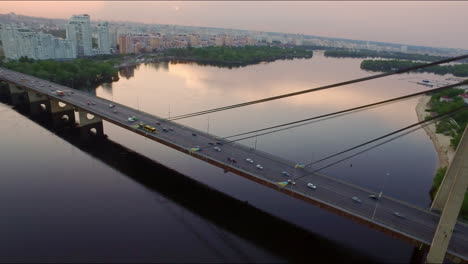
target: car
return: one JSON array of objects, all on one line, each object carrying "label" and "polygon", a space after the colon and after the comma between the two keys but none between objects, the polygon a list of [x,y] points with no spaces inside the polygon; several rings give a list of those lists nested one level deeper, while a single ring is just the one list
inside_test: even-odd
[{"label": "car", "polygon": [[95,102],[91,102],[92,105],[96,105],[96,103]]},{"label": "car", "polygon": [[262,166],[259,164],[257,164],[256,167],[257,168],[261,170],[263,170],[263,166]]},{"label": "car", "polygon": [[156,125],[161,125],[161,123],[160,122],[156,122]]},{"label": "car", "polygon": [[237,162],[234,158],[228,157],[227,160],[231,162],[236,163]]},{"label": "car", "polygon": [[283,175],[289,177],[290,175],[288,172],[284,171],[280,173]]},{"label": "car", "polygon": [[133,122],[137,120],[139,120],[134,116],[132,116],[128,118],[128,120],[129,122]]},{"label": "car", "polygon": [[247,158],[246,160],[245,158],[246,162],[253,163],[255,162],[251,159],[249,158]]},{"label": "car", "polygon": [[174,131],[174,129],[172,128],[168,128],[169,131]]},{"label": "car", "polygon": [[307,182],[307,186],[310,188],[315,190],[317,188],[316,185],[313,184],[309,182],[308,184]]},{"label": "car", "polygon": [[219,152],[222,150],[218,147],[214,147],[214,151],[215,150]]},{"label": "car", "polygon": [[116,105],[110,104],[109,103],[109,108],[114,108],[115,106]]},{"label": "car", "polygon": [[394,212],[394,215],[400,218],[401,218],[405,219],[406,217],[402,214],[398,212]]},{"label": "car", "polygon": [[114,108],[113,113],[117,113],[117,109],[116,111]]},{"label": "car", "polygon": [[223,145],[223,143],[218,141],[215,143],[218,145]]},{"label": "car", "polygon": [[212,146],[214,146],[214,143],[210,142],[208,144]]},{"label": "car", "polygon": [[191,151],[195,152],[197,151],[201,151],[203,150],[199,147],[201,146],[196,146],[192,148],[191,147]]},{"label": "car", "polygon": [[296,182],[292,180],[289,180],[287,181],[289,185],[290,184],[295,185],[296,183]]},{"label": "car", "polygon": [[379,200],[379,197],[377,196],[378,195],[373,194],[369,195],[369,198],[375,200]]},{"label": "car", "polygon": [[87,105],[91,105],[91,102],[87,102]]},{"label": "car", "polygon": [[48,87],[52,87],[50,84]]},{"label": "car", "polygon": [[198,136],[194,133],[192,133],[192,136]]},{"label": "car", "polygon": [[351,199],[355,202],[359,203],[363,202],[357,197],[352,197]]},{"label": "car", "polygon": [[164,133],[165,132],[166,132],[170,131],[166,128],[163,128]]}]

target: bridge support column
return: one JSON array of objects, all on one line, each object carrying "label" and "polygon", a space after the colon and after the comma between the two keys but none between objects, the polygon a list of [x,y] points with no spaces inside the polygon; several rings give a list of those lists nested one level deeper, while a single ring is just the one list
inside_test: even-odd
[{"label": "bridge support column", "polygon": [[10,97],[9,92],[9,86],[7,82],[1,81],[0,82],[0,97],[7,98],[9,98]]},{"label": "bridge support column", "polygon": [[[27,92],[29,102],[29,106],[31,115],[37,115],[45,110],[46,110],[50,109],[51,105],[49,100],[45,95],[29,90]],[[42,105],[46,108],[44,110],[41,105]]]},{"label": "bridge support column", "polygon": [[11,103],[15,106],[23,104],[27,102],[27,93],[26,89],[18,86],[17,85],[9,84],[9,91]]},{"label": "bridge support column", "polygon": [[74,107],[70,105],[63,103],[56,99],[52,98],[49,102],[48,105],[46,104],[47,112],[51,113],[53,125],[57,127],[58,126],[62,126],[66,124],[74,125],[75,124],[75,120]]},{"label": "bridge support column", "polygon": [[468,185],[468,126],[465,130],[455,154],[454,159],[447,172],[434,201],[432,208],[442,209],[442,213],[427,256],[427,263],[443,263],[444,258],[463,202]]},{"label": "bridge support column", "polygon": [[98,118],[99,117],[94,116],[91,118],[88,117],[88,113],[83,111],[79,111],[79,124],[78,126],[80,131],[80,135],[82,139],[86,140],[93,136],[103,137],[104,136],[102,119]]}]

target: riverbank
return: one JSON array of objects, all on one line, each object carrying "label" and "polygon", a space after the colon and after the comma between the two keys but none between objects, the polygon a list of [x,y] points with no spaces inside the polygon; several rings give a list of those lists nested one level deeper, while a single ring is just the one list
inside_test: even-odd
[{"label": "riverbank", "polygon": [[[424,126],[424,129],[430,138],[433,143],[435,148],[438,155],[438,164],[437,168],[446,167],[452,161],[455,154],[455,150],[450,146],[450,137],[445,135],[436,133],[436,127],[435,123],[431,123],[431,124]],[[419,122],[423,121],[428,114],[425,110],[428,108],[427,105],[430,101],[431,97],[427,95],[423,95],[419,100],[416,109],[417,116]]]}]

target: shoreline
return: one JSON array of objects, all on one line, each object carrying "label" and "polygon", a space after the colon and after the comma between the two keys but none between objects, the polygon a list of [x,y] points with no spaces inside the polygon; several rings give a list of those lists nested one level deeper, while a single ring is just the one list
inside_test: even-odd
[{"label": "shoreline", "polygon": [[[451,148],[450,143],[450,137],[445,135],[436,133],[436,127],[434,122],[430,124],[423,127],[429,137],[433,143],[435,149],[438,155],[438,160],[437,169],[443,167],[447,167],[449,163],[453,160],[455,154],[455,150]],[[423,121],[428,112],[425,111],[429,102],[431,97],[427,95],[422,95],[418,101],[416,108],[417,117],[419,122]]]}]

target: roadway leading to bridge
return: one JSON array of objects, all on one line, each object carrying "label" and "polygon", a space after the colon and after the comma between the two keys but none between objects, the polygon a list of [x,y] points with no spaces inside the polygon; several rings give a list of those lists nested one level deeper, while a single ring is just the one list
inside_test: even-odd
[{"label": "roadway leading to bridge", "polygon": [[[105,120],[211,163],[303,200],[308,201],[372,226],[408,239],[430,245],[439,220],[439,215],[429,211],[386,196],[377,201],[367,198],[376,192],[321,174],[315,173],[296,180],[296,185],[289,184],[283,188],[276,183],[311,173],[311,169],[294,169],[296,163],[237,143],[211,146],[207,143],[214,143],[219,140],[214,136],[153,115],[76,90],[64,96],[57,95],[56,90],[68,91],[73,89],[31,76],[0,68],[0,79],[41,93],[86,111]],[[448,254],[468,260],[468,224],[457,222],[448,250]],[[156,128],[158,132],[154,134],[135,127],[140,121]],[[201,146],[203,151],[191,152],[189,150],[196,146]],[[127,121],[130,116],[138,117],[138,121],[131,122]],[[318,187],[314,190],[306,185],[310,182]],[[288,177],[280,173],[286,171],[292,176]],[[358,197],[362,202],[353,201],[352,197]],[[246,158],[254,159],[254,163],[247,162]],[[227,157],[235,159],[235,163],[228,161]],[[264,169],[257,169],[256,164],[262,165]],[[164,132],[163,128],[172,129],[173,131]],[[221,151],[214,150],[214,146],[219,147]],[[113,104],[116,108],[110,108],[108,104]],[[400,217],[395,214],[397,212],[405,217]]]}]

